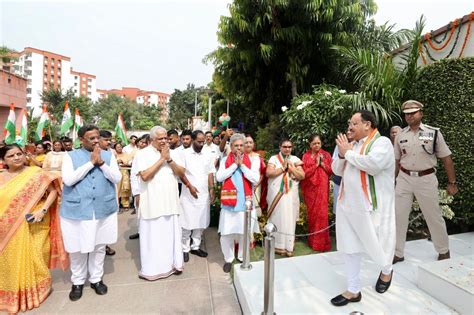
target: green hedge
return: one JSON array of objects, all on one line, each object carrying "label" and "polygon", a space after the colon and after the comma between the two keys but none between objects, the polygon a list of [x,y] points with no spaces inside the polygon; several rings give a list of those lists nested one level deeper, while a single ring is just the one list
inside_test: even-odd
[{"label": "green hedge", "polygon": [[[472,131],[474,112],[474,58],[463,58],[444,60],[425,67],[421,71],[419,78],[413,87],[410,98],[421,101],[425,106],[423,122],[430,125],[440,128],[445,139],[453,154],[458,185],[460,192],[455,197],[451,206],[455,214],[454,222],[459,225],[462,231],[472,230],[474,223],[474,189],[473,170],[474,166],[473,149],[473,129]],[[441,189],[447,186],[447,178],[441,161],[439,161],[438,170],[438,177]]]}]

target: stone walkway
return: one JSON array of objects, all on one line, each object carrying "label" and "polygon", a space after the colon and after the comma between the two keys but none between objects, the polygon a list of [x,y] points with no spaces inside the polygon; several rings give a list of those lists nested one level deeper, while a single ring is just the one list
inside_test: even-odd
[{"label": "stone walkway", "polygon": [[60,313],[87,313],[91,314],[106,313],[135,313],[174,314],[242,314],[236,295],[230,274],[225,274],[222,270],[223,260],[216,228],[206,229],[204,247],[209,253],[207,259],[191,255],[183,273],[178,276],[172,276],[166,279],[150,282],[139,279],[138,274],[140,263],[138,240],[129,240],[128,236],[136,232],[136,216],[126,212],[119,215],[119,233],[118,242],[112,246],[116,251],[116,255],[106,257],[105,266],[104,282],[109,286],[108,294],[104,296],[98,296],[89,286],[85,286],[82,298],[78,301],[72,303],[68,297],[71,285],[70,280],[70,272],[53,271],[53,292],[41,306],[29,313],[45,314]]}]

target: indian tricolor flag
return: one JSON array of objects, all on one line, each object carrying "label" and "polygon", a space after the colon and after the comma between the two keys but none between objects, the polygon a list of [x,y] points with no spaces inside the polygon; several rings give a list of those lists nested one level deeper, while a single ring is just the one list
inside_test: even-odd
[{"label": "indian tricolor flag", "polygon": [[67,135],[70,131],[74,124],[70,110],[68,105],[68,101],[66,101],[64,107],[64,112],[61,124],[60,135],[62,136]]},{"label": "indian tricolor flag", "polygon": [[20,133],[21,141],[22,142],[18,144],[22,147],[25,147],[28,142],[28,123],[27,119],[28,117],[27,110],[25,109],[23,109],[22,114],[22,121]]},{"label": "indian tricolor flag", "polygon": [[127,145],[128,145],[128,140],[126,135],[126,131],[122,115],[122,113],[119,113],[119,114],[116,127],[115,128],[115,136],[116,138],[121,140],[122,144]]},{"label": "indian tricolor flag", "polygon": [[43,105],[43,110],[39,120],[37,128],[35,137],[36,141],[41,141],[46,134],[46,129],[50,121],[49,114],[47,111],[47,106],[45,105]]},{"label": "indian tricolor flag", "polygon": [[14,109],[14,105],[12,102],[10,105],[10,109],[9,113],[8,118],[4,127],[4,139],[6,144],[10,144],[15,143],[16,133],[16,129],[15,122],[16,118]]},{"label": "indian tricolor flag", "polygon": [[79,148],[80,146],[80,140],[78,136],[78,132],[79,130],[83,125],[83,121],[79,111],[78,108],[76,108],[75,113],[74,126],[72,140],[73,140],[74,148]]}]

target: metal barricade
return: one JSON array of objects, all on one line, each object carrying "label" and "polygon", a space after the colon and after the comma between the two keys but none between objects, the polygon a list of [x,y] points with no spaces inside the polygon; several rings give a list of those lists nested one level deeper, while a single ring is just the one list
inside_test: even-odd
[{"label": "metal barricade", "polygon": [[244,242],[243,251],[243,261],[240,267],[243,270],[247,271],[252,269],[252,265],[250,263],[250,250],[251,232],[252,234],[251,228],[251,224],[252,216],[251,218],[252,205],[252,201],[248,199],[245,203],[246,207],[245,216],[244,237],[243,242]]},{"label": "metal barricade", "polygon": [[264,306],[263,315],[274,315],[274,280],[275,258],[275,239],[273,235],[277,230],[276,226],[271,223],[267,223],[264,228],[266,235],[264,241]]}]

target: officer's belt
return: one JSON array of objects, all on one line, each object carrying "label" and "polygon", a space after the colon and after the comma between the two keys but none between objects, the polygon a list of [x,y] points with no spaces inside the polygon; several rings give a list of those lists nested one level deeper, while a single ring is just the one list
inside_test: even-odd
[{"label": "officer's belt", "polygon": [[428,169],[421,171],[412,171],[408,170],[401,166],[400,169],[402,171],[407,174],[411,176],[418,177],[424,176],[435,172],[435,169],[433,168]]}]

